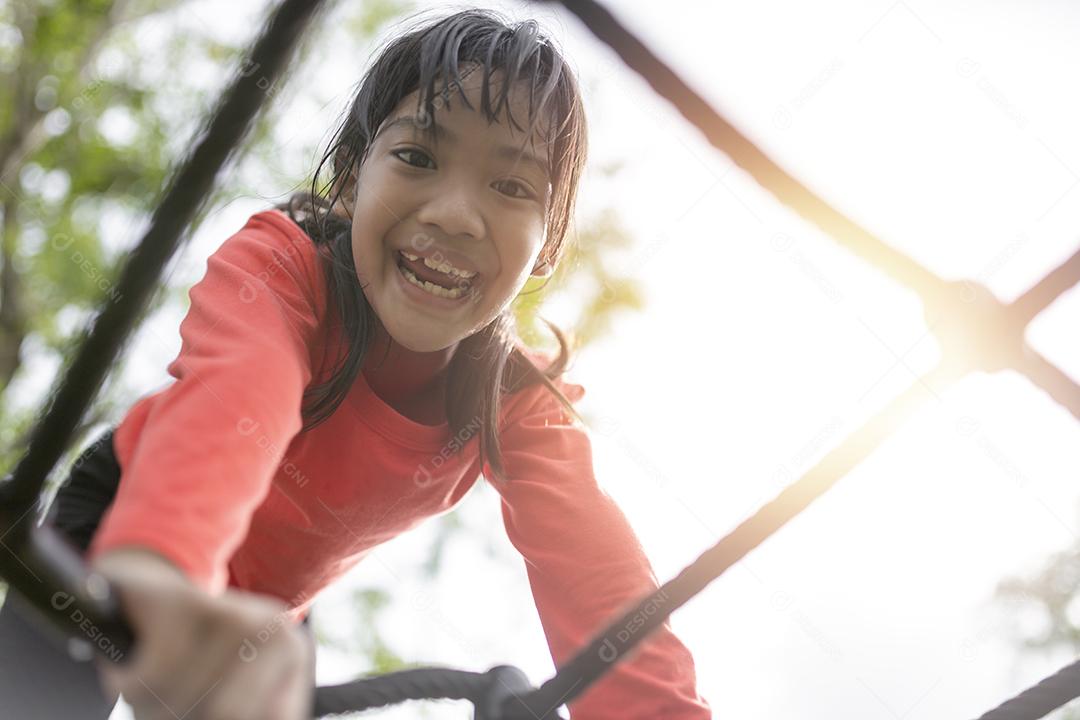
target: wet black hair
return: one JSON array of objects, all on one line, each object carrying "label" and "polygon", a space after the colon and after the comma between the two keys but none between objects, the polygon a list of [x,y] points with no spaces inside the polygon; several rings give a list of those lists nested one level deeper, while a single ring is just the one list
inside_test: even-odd
[{"label": "wet black hair", "polygon": [[[390,39],[361,80],[344,119],[336,131],[313,176],[310,191],[294,194],[277,208],[286,212],[316,243],[327,280],[331,309],[343,327],[346,351],[326,382],[307,387],[304,396],[304,432],[326,420],[346,397],[365,361],[378,321],[359,284],[352,253],[350,219],[335,211],[344,192],[355,185],[355,178],[381,125],[407,96],[417,91],[418,118],[430,118],[455,87],[466,106],[472,108],[461,91],[462,75],[482,69],[481,110],[490,122],[499,121],[503,111],[514,129],[523,129],[511,114],[507,97],[511,88],[524,81],[529,91],[528,137],[539,131],[547,149],[551,191],[545,217],[546,235],[539,259],[554,268],[564,252],[587,150],[587,127],[578,83],[559,52],[532,19],[512,24],[492,10],[469,9],[417,25]],[[447,369],[446,415],[452,437],[463,441],[478,432],[481,465],[487,464],[496,480],[506,480],[499,440],[499,409],[504,396],[542,382],[570,413],[580,418],[572,404],[552,381],[564,373],[572,354],[564,334],[554,323],[544,320],[559,342],[560,354],[546,367],[540,370],[524,352],[508,306],[491,323],[460,341]],[[332,173],[320,190],[319,177],[328,162]],[[494,72],[501,71],[501,83],[491,83]],[[434,90],[437,78],[443,82],[439,94]]]}]

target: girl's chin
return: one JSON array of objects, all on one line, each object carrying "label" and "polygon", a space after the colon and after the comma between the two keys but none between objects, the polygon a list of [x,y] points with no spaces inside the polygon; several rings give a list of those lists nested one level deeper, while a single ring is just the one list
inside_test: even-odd
[{"label": "girl's chin", "polygon": [[409,323],[407,318],[401,318],[397,322],[383,323],[385,329],[396,344],[410,351],[418,353],[430,353],[442,351],[458,342],[460,338],[446,336],[444,328],[442,332],[436,331],[425,333],[419,330],[414,323]]}]

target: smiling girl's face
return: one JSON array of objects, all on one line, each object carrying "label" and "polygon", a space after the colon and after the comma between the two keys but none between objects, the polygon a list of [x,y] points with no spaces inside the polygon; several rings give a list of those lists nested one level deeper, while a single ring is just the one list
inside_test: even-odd
[{"label": "smiling girl's face", "polygon": [[[368,301],[389,335],[399,344],[418,353],[445,349],[489,324],[512,301],[533,272],[544,243],[546,210],[551,190],[542,127],[526,142],[523,133],[509,126],[504,112],[491,124],[480,109],[481,73],[462,73],[462,88],[474,110],[464,105],[456,91],[451,91],[448,103],[436,98],[434,117],[416,113],[417,92],[405,97],[381,126],[360,169],[352,211],[352,250],[358,277]],[[528,91],[520,84],[509,92],[509,103],[518,126],[528,127]],[[450,290],[421,289],[409,277],[419,283],[430,282]],[[490,77],[493,98],[501,72]],[[550,268],[540,268],[535,275],[550,275]],[[444,263],[466,274],[456,273]]]}]

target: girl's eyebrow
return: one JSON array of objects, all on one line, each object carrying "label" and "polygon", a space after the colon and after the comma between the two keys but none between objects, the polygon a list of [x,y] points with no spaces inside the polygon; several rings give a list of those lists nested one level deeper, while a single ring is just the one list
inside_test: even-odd
[{"label": "girl's eyebrow", "polygon": [[[420,123],[412,114],[399,117],[384,126],[382,131],[387,131],[399,126],[405,126],[422,135],[445,140],[452,144],[458,140],[456,133],[438,122]],[[514,160],[520,159],[532,164],[543,173],[546,178],[551,178],[548,164],[526,149],[503,144],[496,147],[494,153],[497,157]]]}]

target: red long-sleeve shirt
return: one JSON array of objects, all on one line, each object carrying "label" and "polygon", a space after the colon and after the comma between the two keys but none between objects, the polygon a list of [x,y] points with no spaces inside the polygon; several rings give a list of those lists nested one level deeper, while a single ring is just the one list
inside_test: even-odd
[{"label": "red long-sleeve shirt", "polygon": [[[312,241],[286,214],[273,209],[255,214],[209,258],[207,273],[190,291],[191,306],[180,327],[183,347],[167,368],[175,381],[136,402],[119,425],[113,439],[122,473],[117,493],[88,550],[90,557],[123,544],[146,546],[166,556],[209,593],[230,586],[274,596],[289,604],[293,621],[303,616],[319,591],[360,561],[372,548],[432,516],[453,509],[481,474],[477,435],[464,442],[452,436],[448,425],[423,425],[400,414],[371,390],[361,371],[344,403],[322,425],[302,434],[301,401],[305,386],[325,380],[343,339],[326,321],[328,302],[324,276]],[[555,665],[560,666],[629,603],[657,587],[656,577],[630,525],[594,477],[588,434],[540,383],[505,398],[500,417],[500,435],[508,483],[496,483],[507,535],[525,560],[533,595]],[[708,704],[696,693],[694,662],[667,624],[570,707],[573,720],[638,719],[700,720],[711,716]],[[583,386],[560,379],[555,383],[573,402],[583,397]]]}]

